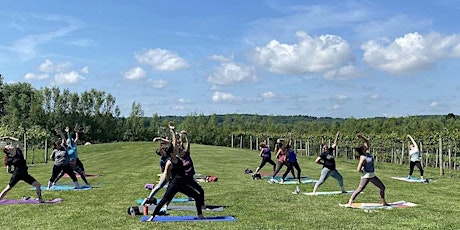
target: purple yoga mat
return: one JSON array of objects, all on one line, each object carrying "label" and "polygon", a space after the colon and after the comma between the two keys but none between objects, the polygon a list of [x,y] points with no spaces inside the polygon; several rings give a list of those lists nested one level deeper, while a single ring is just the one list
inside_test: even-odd
[{"label": "purple yoga mat", "polygon": [[[13,204],[39,204],[39,201],[34,198],[30,198],[26,200],[24,199],[16,199],[18,200],[10,199],[6,199],[0,200],[0,205]],[[60,203],[62,202],[62,198],[56,198],[52,200],[46,200],[45,203],[47,204],[56,203]]]}]

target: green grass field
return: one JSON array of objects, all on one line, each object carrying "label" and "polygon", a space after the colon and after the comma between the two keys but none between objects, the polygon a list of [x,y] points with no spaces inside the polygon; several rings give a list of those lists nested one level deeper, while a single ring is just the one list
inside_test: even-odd
[{"label": "green grass field", "polygon": [[[386,186],[388,203],[403,200],[419,204],[413,208],[382,210],[375,212],[366,212],[362,210],[339,207],[338,203],[346,203],[350,195],[319,196],[293,195],[296,185],[276,185],[267,183],[266,180],[253,180],[250,175],[242,173],[247,168],[255,169],[261,160],[256,151],[192,144],[192,157],[198,174],[218,176],[219,181],[215,183],[202,183],[208,205],[221,205],[228,206],[221,212],[204,212],[206,216],[233,215],[238,222],[176,223],[141,223],[138,216],[134,218],[127,214],[127,208],[136,204],[135,200],[146,196],[150,193],[143,188],[145,183],[156,182],[159,171],[158,156],[153,152],[157,144],[146,142],[137,143],[119,143],[79,146],[79,153],[87,173],[100,175],[88,179],[96,188],[86,191],[43,191],[44,199],[63,198],[63,203],[50,205],[0,205],[0,229],[178,229],[256,229],[459,229],[460,199],[460,185],[459,172],[454,172],[453,178],[439,177],[439,170],[426,168],[426,177],[432,177],[435,181],[429,184],[409,183],[391,179],[390,177],[407,175],[408,165],[378,164],[376,173]],[[344,178],[346,189],[355,189],[359,182],[360,174],[355,171],[357,162],[336,159],[338,168]],[[314,157],[299,157],[302,173],[316,180],[319,176],[321,166],[314,163]],[[45,185],[51,173],[51,163],[30,165],[29,172],[41,183]],[[5,198],[10,199],[19,199],[23,196],[35,196],[35,192],[25,182],[20,182]],[[378,189],[370,183],[363,193],[358,196],[356,202],[379,202]],[[320,191],[332,191],[338,189],[337,182],[330,178],[320,187]],[[8,182],[10,177],[5,168],[0,176],[3,188]],[[171,211],[169,215],[196,215],[196,212],[184,211]],[[313,184],[303,184],[299,186],[302,192],[310,192],[313,188]],[[272,168],[267,165],[261,171],[270,172]],[[60,183],[70,183],[71,179],[63,178]],[[419,176],[417,168],[413,176]]]}]

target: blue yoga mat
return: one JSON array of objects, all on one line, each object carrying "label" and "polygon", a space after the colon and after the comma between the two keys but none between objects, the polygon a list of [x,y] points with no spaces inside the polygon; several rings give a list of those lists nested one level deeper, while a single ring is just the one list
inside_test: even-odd
[{"label": "blue yoga mat", "polygon": [[[174,199],[170,202],[190,202],[195,200],[190,200],[187,198],[172,198]],[[142,198],[136,200],[137,204],[142,204],[142,203],[144,199]],[[159,202],[161,199],[162,198],[157,198],[157,202]]]},{"label": "blue yoga mat", "polygon": [[[88,190],[93,188],[90,186],[81,186],[81,187],[77,189],[73,186],[61,185],[56,185],[54,186],[53,186],[49,189],[48,190],[46,186],[41,186],[41,190],[44,191],[66,191],[75,190],[73,191]],[[34,187],[30,189],[32,190],[36,190],[36,188]]]},{"label": "blue yoga mat", "polygon": [[410,177],[410,178],[402,176],[403,177],[399,176],[401,177],[392,177],[390,178],[395,179],[408,182],[424,183],[428,183],[433,181],[433,179],[431,178],[423,179],[423,180],[419,178],[414,177]]},{"label": "blue yoga mat", "polygon": [[[212,222],[219,221],[225,221],[234,222],[237,220],[232,216],[224,216],[206,217],[202,219],[198,219],[197,216],[157,216],[150,222],[207,222],[214,221]],[[139,218],[141,222],[148,222],[148,219],[152,216],[143,216]]]}]

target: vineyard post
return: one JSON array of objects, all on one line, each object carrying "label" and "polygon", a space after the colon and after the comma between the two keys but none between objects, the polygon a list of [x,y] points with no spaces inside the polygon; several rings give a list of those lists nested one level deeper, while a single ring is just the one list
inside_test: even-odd
[{"label": "vineyard post", "polygon": [[452,154],[452,150],[450,145],[449,144],[448,153],[448,160],[449,164],[448,162],[449,170],[448,169],[449,173],[449,177],[452,177],[452,170],[451,172],[452,165],[452,160],[451,162],[452,157],[451,159]]},{"label": "vineyard post", "polygon": [[25,132],[24,131],[23,138],[24,136],[23,143],[24,159],[27,160],[27,136]]},{"label": "vineyard post", "polygon": [[47,163],[48,161],[48,148],[47,139],[45,139],[44,144],[44,156],[45,160],[44,158],[44,163]]},{"label": "vineyard post", "polygon": [[234,136],[232,133],[231,138],[231,147],[234,148]]},{"label": "vineyard post", "polygon": [[240,148],[243,148],[243,137],[241,133],[240,136]]},{"label": "vineyard post", "polygon": [[440,172],[440,176],[443,176],[444,175],[443,160],[442,156],[443,154],[442,137],[440,134],[439,139],[439,162]]},{"label": "vineyard post", "polygon": [[404,152],[405,148],[404,150],[404,141],[402,141],[401,154],[400,165],[404,164],[403,163],[404,155],[405,150]]},{"label": "vineyard post", "polygon": [[253,143],[252,136],[253,135],[250,135],[250,150],[253,150],[253,144],[252,141]]}]

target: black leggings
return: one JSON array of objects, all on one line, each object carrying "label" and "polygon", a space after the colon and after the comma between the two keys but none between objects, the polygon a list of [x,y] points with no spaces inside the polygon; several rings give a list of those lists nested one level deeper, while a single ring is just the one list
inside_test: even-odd
[{"label": "black leggings", "polygon": [[259,166],[259,170],[263,168],[266,163],[268,163],[272,165],[273,167],[274,172],[276,169],[276,163],[269,157],[263,157],[262,160],[261,164]]},{"label": "black leggings", "polygon": [[294,172],[293,168],[296,168],[297,172],[297,178],[300,182],[301,171],[300,167],[298,163],[299,162],[288,162],[287,166],[287,170],[285,172],[282,177],[283,181],[285,179],[287,175],[290,171],[294,174]]},{"label": "black leggings", "polygon": [[273,175],[274,178],[277,174],[278,174],[284,164],[285,165],[289,168],[285,171],[288,172],[290,171],[291,172],[293,177],[295,177],[295,175],[294,171],[292,167],[290,169],[287,165],[287,163],[279,162],[278,160],[276,170]]},{"label": "black leggings", "polygon": [[198,215],[202,215],[202,207],[204,204],[204,191],[200,194],[195,188],[197,186],[201,188],[195,181],[194,184],[190,180],[186,178],[173,178],[169,183],[166,191],[163,197],[160,201],[156,206],[152,215],[158,215],[162,207],[173,199],[176,194],[180,192],[194,199]]},{"label": "black leggings", "polygon": [[422,178],[424,175],[424,171],[423,169],[420,161],[410,161],[410,167],[409,176],[412,176],[414,169],[415,166],[418,166],[416,167],[420,170],[420,174]]},{"label": "black leggings", "polygon": [[55,182],[57,178],[61,172],[62,171],[68,174],[69,176],[72,180],[74,182],[78,181],[74,172],[70,166],[71,165],[66,165],[58,166],[54,165],[53,167],[52,174],[49,180],[49,181],[54,182]]}]

